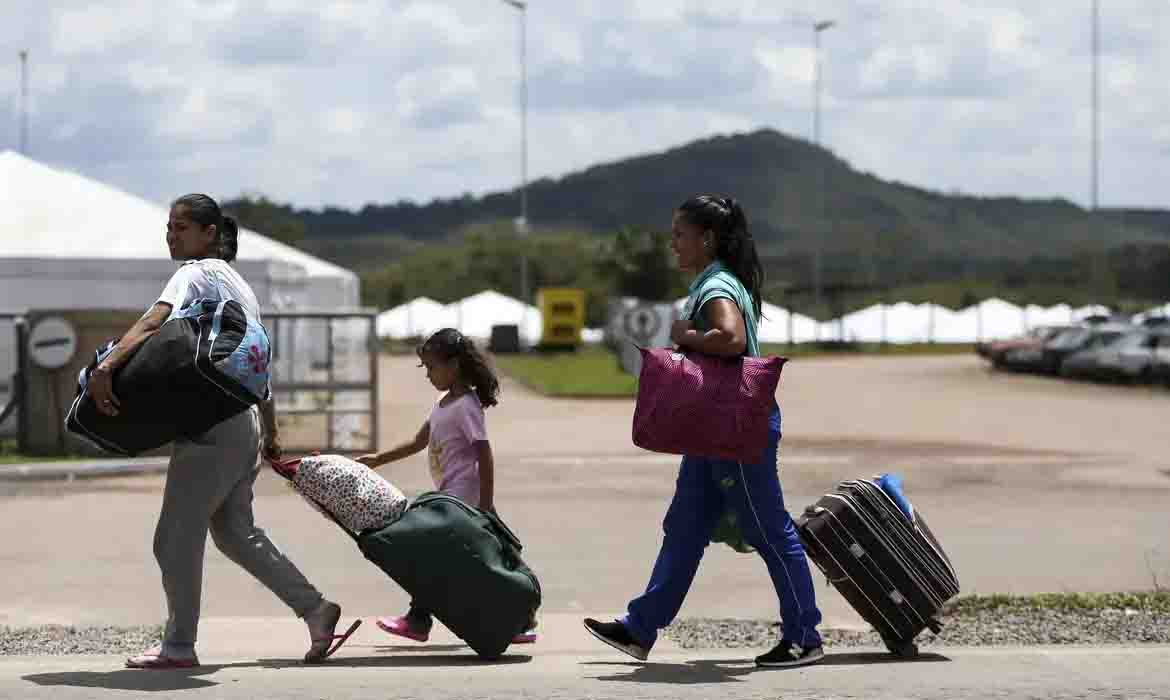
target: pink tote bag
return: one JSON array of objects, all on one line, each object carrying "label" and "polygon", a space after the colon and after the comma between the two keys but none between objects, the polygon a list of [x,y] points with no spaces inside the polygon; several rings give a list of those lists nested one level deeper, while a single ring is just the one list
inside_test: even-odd
[{"label": "pink tote bag", "polygon": [[785,358],[776,357],[758,358],[747,357],[721,358],[695,352],[685,353],[666,348],[640,349],[642,361],[632,433],[634,444],[649,451],[736,460],[751,463],[759,461],[768,442],[768,421]]}]

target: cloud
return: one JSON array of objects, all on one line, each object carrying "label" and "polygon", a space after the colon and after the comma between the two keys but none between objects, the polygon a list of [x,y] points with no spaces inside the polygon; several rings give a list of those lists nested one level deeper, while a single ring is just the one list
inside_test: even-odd
[{"label": "cloud", "polygon": [[[124,0],[16,0],[0,27],[0,46],[32,50],[32,155],[82,172],[159,201],[196,188],[229,196],[248,190],[305,206],[425,199],[514,187],[519,182],[518,12],[491,0],[160,0],[147,4]],[[1089,9],[1012,0],[921,2],[917,0],[823,0],[814,13],[763,0],[634,0],[622,3],[554,3],[530,2],[527,19],[531,177],[555,176],[596,163],[666,148],[714,133],[772,127],[806,138],[810,133],[814,61],[812,23],[831,18],[838,24],[822,34],[823,141],[842,158],[883,178],[966,192],[1087,199],[1089,123]],[[1164,188],[1170,65],[1170,6],[1162,0],[1112,0],[1101,8],[1102,202],[1170,207]],[[0,81],[0,105],[15,105],[15,60],[11,80]],[[0,133],[0,148],[16,144],[14,121]]]}]

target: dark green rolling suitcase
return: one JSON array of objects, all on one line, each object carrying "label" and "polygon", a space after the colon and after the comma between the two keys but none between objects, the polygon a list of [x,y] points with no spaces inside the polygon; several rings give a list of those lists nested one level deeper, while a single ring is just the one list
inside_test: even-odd
[{"label": "dark green rolling suitcase", "polygon": [[[437,492],[424,493],[410,504],[400,518],[385,527],[354,532],[314,497],[301,493],[355,540],[363,554],[409,593],[415,603],[431,612],[439,621],[468,644],[481,657],[494,660],[504,653],[514,637],[530,628],[542,599],[539,581],[520,556],[522,545],[514,533],[495,515],[469,505],[455,497]],[[273,470],[295,485],[295,476],[300,460],[272,461]]]},{"label": "dark green rolling suitcase", "polygon": [[541,591],[538,579],[520,557],[521,543],[514,533],[496,516],[473,507],[452,496],[433,492],[420,495],[399,519],[382,529],[363,531],[357,539],[362,553],[409,593],[416,604],[427,610],[483,658],[496,659],[506,650],[514,636],[526,630],[541,602]]}]

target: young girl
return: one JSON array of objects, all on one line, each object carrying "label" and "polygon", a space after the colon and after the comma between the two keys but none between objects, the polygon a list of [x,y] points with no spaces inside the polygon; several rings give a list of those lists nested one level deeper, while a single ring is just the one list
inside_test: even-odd
[{"label": "young girl", "polygon": [[[499,382],[486,360],[471,340],[455,329],[447,328],[436,332],[416,351],[432,385],[444,394],[434,406],[429,417],[412,440],[385,452],[359,457],[359,461],[371,468],[403,459],[427,448],[431,476],[437,489],[483,510],[494,512],[494,460],[485,427],[484,409],[498,404]],[[377,625],[386,632],[421,642],[428,641],[433,616],[413,603],[404,616],[378,618]],[[532,625],[529,630],[515,637],[512,643],[532,643],[537,639]]]}]

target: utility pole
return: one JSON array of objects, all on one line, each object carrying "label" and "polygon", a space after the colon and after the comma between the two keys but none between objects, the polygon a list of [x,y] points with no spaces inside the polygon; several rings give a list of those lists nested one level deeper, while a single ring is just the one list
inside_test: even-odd
[{"label": "utility pole", "polygon": [[19,128],[19,151],[23,156],[28,156],[28,50],[21,50],[19,53],[21,78]]},{"label": "utility pole", "polygon": [[[518,55],[520,72],[519,105],[521,127],[520,160],[521,181],[520,190],[520,215],[515,221],[516,232],[523,238],[529,232],[527,196],[527,174],[528,156],[527,133],[527,104],[528,100],[527,89],[526,31],[527,2],[520,0],[502,0],[518,11],[519,29]],[[528,258],[526,246],[521,243],[521,301],[527,305],[530,300]]]},{"label": "utility pole", "polygon": [[[819,229],[814,237],[814,262],[813,266],[814,308],[819,310],[823,296],[822,261],[824,238],[827,232],[827,192],[827,169],[822,154],[816,154],[820,163],[818,190],[818,219]],[[836,21],[828,20],[815,22],[813,26],[814,44],[814,93],[813,138],[814,145],[820,146],[821,61],[821,49],[820,36],[822,32],[834,26]]]},{"label": "utility pole", "polygon": [[1092,0],[1091,37],[1092,66],[1091,71],[1091,191],[1090,195],[1091,210],[1095,212],[1099,204],[1099,52],[1099,0]]}]

